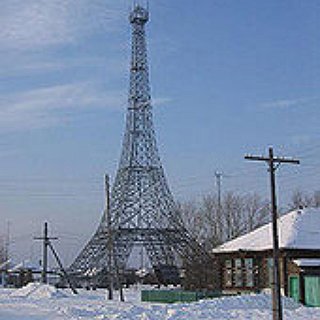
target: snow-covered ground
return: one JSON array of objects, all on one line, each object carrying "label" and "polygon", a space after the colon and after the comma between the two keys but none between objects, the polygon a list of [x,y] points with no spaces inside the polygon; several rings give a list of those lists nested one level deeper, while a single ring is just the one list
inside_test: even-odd
[{"label": "snow-covered ground", "polygon": [[[130,320],[134,319],[149,320],[175,320],[182,319],[186,320],[215,319],[234,319],[241,320],[256,319],[260,320],[271,319],[271,296],[266,294],[235,296],[203,301],[187,304],[183,303],[166,305],[140,302],[140,288],[132,288],[125,291],[126,302],[121,303],[116,298],[113,302],[105,299],[106,294],[105,290],[89,291],[81,290],[77,296],[72,295],[69,290],[58,290],[53,287],[39,284],[29,284],[28,286],[18,290],[10,289],[0,289],[0,320],[50,320],[73,319],[82,320],[94,319],[98,320],[115,319]],[[320,308],[306,308],[285,297],[284,302],[284,319],[315,320],[320,318]]]}]

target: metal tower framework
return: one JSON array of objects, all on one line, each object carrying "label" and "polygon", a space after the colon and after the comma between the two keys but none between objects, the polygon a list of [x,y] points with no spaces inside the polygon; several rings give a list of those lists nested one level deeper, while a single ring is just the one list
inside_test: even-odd
[{"label": "metal tower framework", "polygon": [[109,283],[113,283],[111,278],[122,272],[125,268],[131,252],[135,245],[143,246],[156,273],[164,266],[172,267],[187,263],[191,258],[202,256],[208,258],[200,245],[188,234],[168,186],[158,152],[153,124],[146,42],[145,25],[149,19],[149,11],[140,5],[135,5],[129,17],[132,28],[132,45],[130,77],[130,85],[126,123],[122,152],[119,166],[111,193],[110,203],[106,204],[106,209],[97,231],[71,266],[70,270],[73,274],[88,277],[95,278],[98,283],[106,280],[108,274]]}]

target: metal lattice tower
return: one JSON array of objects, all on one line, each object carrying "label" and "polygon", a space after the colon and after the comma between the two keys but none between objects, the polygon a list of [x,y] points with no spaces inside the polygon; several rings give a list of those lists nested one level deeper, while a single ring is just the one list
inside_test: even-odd
[{"label": "metal lattice tower", "polygon": [[[99,277],[99,274],[112,274],[116,268],[123,271],[133,248],[136,244],[144,246],[145,250],[154,269],[158,270],[163,266],[176,266],[186,261],[197,252],[199,253],[202,249],[188,234],[168,186],[158,152],[153,124],[146,42],[145,26],[149,18],[148,10],[136,4],[129,17],[132,28],[132,50],[129,94],[125,133],[123,143],[122,153],[119,166],[111,193],[111,200],[109,206],[109,215],[105,212],[97,231],[71,266],[69,271],[86,276]],[[111,256],[106,243],[111,237],[113,242],[112,263],[110,262]],[[112,264],[114,270],[108,270]]]}]

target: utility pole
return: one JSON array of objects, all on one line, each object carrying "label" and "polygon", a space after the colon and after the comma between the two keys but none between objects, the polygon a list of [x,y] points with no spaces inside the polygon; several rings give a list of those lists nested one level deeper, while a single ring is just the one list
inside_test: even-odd
[{"label": "utility pole", "polygon": [[140,249],[140,267],[142,271],[144,268],[144,249],[143,244]]},{"label": "utility pole", "polygon": [[44,224],[44,229],[43,236],[41,237],[35,237],[34,240],[42,240],[43,242],[43,251],[42,266],[41,281],[46,284],[48,279],[47,280],[48,256],[48,249],[50,242],[50,240],[56,240],[59,238],[53,237],[49,238],[48,235],[48,224],[46,221]]},{"label": "utility pole", "polygon": [[112,227],[111,222],[110,201],[110,180],[108,175],[105,175],[105,183],[106,201],[105,208],[106,212],[107,228],[108,237],[107,237],[108,259],[108,276],[109,280],[108,287],[108,299],[111,300],[113,299],[113,277],[112,266],[113,252],[114,252],[113,248]]},{"label": "utility pole", "polygon": [[221,180],[223,176],[224,175],[220,172],[216,171],[215,174],[216,181],[217,187],[217,194],[218,206],[217,210],[218,224],[217,236],[219,240],[217,241],[221,241],[222,222],[222,214],[221,195]]},{"label": "utility pole", "polygon": [[[10,254],[9,250],[10,244],[10,221],[8,221],[7,224],[7,228],[5,244],[5,261],[7,261],[11,258],[9,258]],[[9,266],[7,263],[6,268],[10,267]]]},{"label": "utility pole", "polygon": [[278,233],[277,220],[278,216],[277,211],[276,186],[275,181],[275,172],[279,166],[283,163],[294,164],[300,164],[300,161],[294,159],[274,157],[273,149],[271,146],[269,149],[269,157],[257,156],[245,156],[246,160],[258,161],[262,161],[267,162],[269,166],[270,180],[271,194],[272,216],[272,224],[273,246],[273,272],[272,295],[273,320],[283,320],[282,314],[281,291],[280,277],[279,270],[279,244]]},{"label": "utility pole", "polygon": [[[108,175],[105,175],[105,186],[106,198],[105,211],[107,223],[107,239],[108,261],[108,275],[109,279],[108,290],[108,299],[111,300],[113,299],[114,279],[114,275],[116,278],[117,285],[119,289],[119,295],[120,301],[124,302],[124,295],[121,280],[120,282],[119,268],[118,270],[117,258],[115,254],[113,239],[114,236],[112,226],[112,220],[110,206],[110,179]],[[114,273],[115,270],[115,275]]]},{"label": "utility pole", "polygon": [[221,205],[221,179],[223,175],[221,172],[216,171],[215,174],[216,181],[218,193],[218,207],[220,211]]},{"label": "utility pole", "polygon": [[48,271],[48,249],[49,247],[53,255],[56,260],[61,271],[65,277],[70,287],[74,294],[78,294],[76,290],[73,286],[71,282],[67,273],[63,267],[62,263],[60,259],[51,242],[51,240],[58,240],[58,238],[56,237],[49,237],[48,234],[48,224],[46,221],[44,224],[44,229],[43,236],[41,237],[35,237],[34,240],[42,240],[43,242],[43,253],[42,266],[41,281],[46,284],[48,281],[47,277]]},{"label": "utility pole", "polygon": [[4,246],[4,264],[1,265],[5,268],[4,269],[2,273],[1,271],[1,282],[4,287],[6,287],[6,283],[8,275],[8,270],[10,266],[10,237],[10,227],[11,225],[9,220],[7,223],[7,228]]},{"label": "utility pole", "polygon": [[49,240],[49,248],[51,249],[52,253],[54,256],[57,262],[59,267],[70,287],[73,293],[76,294],[78,293],[71,282],[69,277],[67,273],[64,268],[60,259],[51,242]]}]

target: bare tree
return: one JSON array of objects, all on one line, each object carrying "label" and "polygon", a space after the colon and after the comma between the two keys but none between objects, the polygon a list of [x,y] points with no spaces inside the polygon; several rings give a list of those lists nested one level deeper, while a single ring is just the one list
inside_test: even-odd
[{"label": "bare tree", "polygon": [[264,201],[256,194],[243,196],[229,191],[222,199],[220,207],[216,196],[211,194],[206,195],[198,202],[188,202],[180,205],[180,209],[186,226],[192,234],[196,237],[198,241],[205,245],[208,250],[226,241],[230,240],[254,229],[269,221],[269,209],[268,202]]},{"label": "bare tree", "polygon": [[269,201],[263,200],[259,194],[255,193],[254,194],[246,195],[244,198],[244,203],[245,225],[245,230],[242,232],[249,232],[265,224],[270,221],[270,206]]},{"label": "bare tree", "polygon": [[203,218],[203,226],[205,238],[204,241],[207,248],[211,248],[216,246],[221,243],[223,229],[222,227],[221,212],[218,201],[217,196],[207,195],[202,198],[199,210],[201,215]]},{"label": "bare tree", "polygon": [[313,195],[313,206],[316,207],[320,207],[320,191],[318,190],[319,191],[315,191]]},{"label": "bare tree", "polygon": [[293,192],[293,193],[291,197],[291,200],[289,204],[289,209],[293,210],[298,209],[302,207],[316,207],[320,206],[320,193],[318,192],[314,192],[314,194],[310,195],[298,189]]},{"label": "bare tree", "polygon": [[242,234],[244,221],[243,220],[243,211],[244,205],[242,197],[238,195],[233,192],[228,192],[223,199],[222,211],[223,213],[222,219],[224,220],[224,240],[230,240]]},{"label": "bare tree", "polygon": [[194,237],[200,242],[202,242],[203,234],[203,218],[200,213],[196,202],[194,201],[190,201],[183,203],[179,203],[178,206],[179,209],[182,214],[183,221],[186,228],[193,233]]},{"label": "bare tree", "polygon": [[[207,194],[199,201],[190,201],[180,204],[180,210],[186,226],[193,236],[209,250],[227,241],[249,232],[269,222],[270,220],[270,203],[259,195],[255,193],[251,194],[242,195],[229,191],[222,197],[220,207],[218,201],[217,196],[211,193]],[[290,209],[296,209],[302,206],[316,207],[320,207],[320,191],[315,191],[312,195],[304,193],[297,189],[292,195],[291,201],[289,205]]]}]

